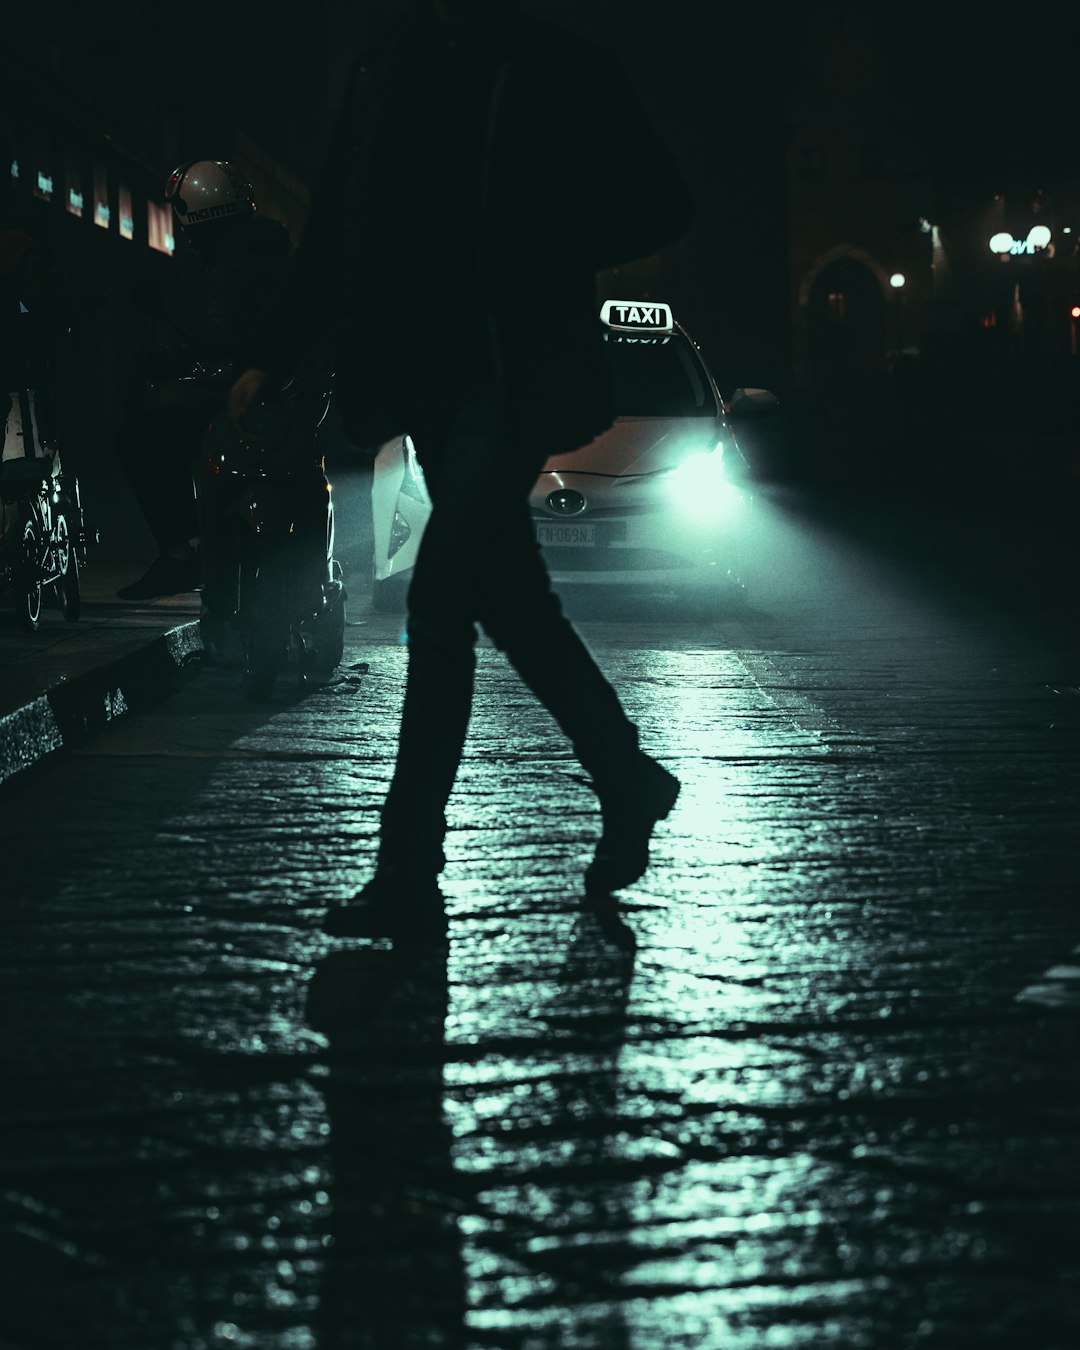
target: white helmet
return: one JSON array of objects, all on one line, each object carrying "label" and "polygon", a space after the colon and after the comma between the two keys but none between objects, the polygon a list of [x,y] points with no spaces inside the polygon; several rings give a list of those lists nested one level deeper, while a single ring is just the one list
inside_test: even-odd
[{"label": "white helmet", "polygon": [[166,186],[165,199],[171,202],[176,217],[185,229],[204,222],[253,213],[256,209],[251,186],[233,165],[225,161],[198,160],[185,163],[173,171]]}]

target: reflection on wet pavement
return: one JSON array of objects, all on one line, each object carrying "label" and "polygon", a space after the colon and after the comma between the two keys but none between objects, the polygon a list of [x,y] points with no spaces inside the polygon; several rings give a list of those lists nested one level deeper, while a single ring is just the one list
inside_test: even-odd
[{"label": "reflection on wet pavement", "polygon": [[442,1110],[448,989],[445,951],[371,949],[334,952],[321,961],[308,987],[308,1019],[327,1036],[329,1050],[323,1082],[329,1131],[331,1241],[324,1264],[316,1321],[316,1343],[327,1350],[362,1345],[376,1347],[463,1346],[465,1342],[465,1279],[458,1226],[468,1208],[469,1188],[455,1173],[451,1153],[452,1136]]},{"label": "reflection on wet pavement", "polygon": [[962,698],[967,672],[940,652],[921,687],[897,652],[887,671],[879,641],[826,670],[826,648],[770,651],[768,667],[680,628],[611,632],[598,622],[589,636],[655,750],[686,782],[679,808],[656,838],[656,867],[616,905],[585,906],[579,877],[596,831],[595,808],[556,734],[488,649],[480,652],[477,712],[452,819],[448,948],[397,953],[384,944],[330,943],[317,928],[326,905],[348,898],[371,870],[374,816],[390,770],[403,654],[363,633],[370,674],[266,711],[240,707],[226,678],[208,673],[164,708],[6,794],[5,1104],[0,1172],[9,1242],[0,1323],[2,1345],[163,1350],[461,1347],[504,1350],[881,1350],[908,1346],[1059,1350],[1078,1342],[1073,1217],[1080,1184],[1074,1020],[1015,1003],[1014,994],[1077,940],[1061,919],[1077,785],[1032,686],[1003,673],[999,690]]}]

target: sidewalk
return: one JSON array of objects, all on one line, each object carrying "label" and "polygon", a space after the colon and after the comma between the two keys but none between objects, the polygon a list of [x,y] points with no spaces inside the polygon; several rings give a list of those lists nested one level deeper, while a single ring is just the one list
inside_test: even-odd
[{"label": "sidewalk", "polygon": [[0,611],[0,784],[52,753],[83,740],[121,715],[150,705],[166,692],[179,671],[202,651],[198,631],[199,595],[195,593],[130,604],[116,599],[116,590],[140,574],[156,554],[155,545],[124,482],[80,475],[88,526],[100,529],[101,543],[90,548],[86,567],[81,571],[82,613],[77,623],[66,623],[57,607],[47,603],[37,632],[29,634],[18,627],[10,610]]},{"label": "sidewalk", "polygon": [[[137,603],[118,601],[116,591],[143,573],[158,551],[128,486],[114,468],[66,464],[79,475],[88,528],[99,528],[101,543],[90,547],[87,564],[81,573],[82,613],[77,623],[66,623],[57,607],[45,605],[37,633],[21,631],[11,610],[0,610],[0,784],[54,752],[83,741],[119,716],[151,706],[170,689],[182,669],[197,660],[202,648],[198,632],[199,594],[193,593]],[[367,603],[370,572],[370,470],[341,453],[331,469],[337,529],[336,557],[342,564],[351,589],[350,608],[359,612]]]}]

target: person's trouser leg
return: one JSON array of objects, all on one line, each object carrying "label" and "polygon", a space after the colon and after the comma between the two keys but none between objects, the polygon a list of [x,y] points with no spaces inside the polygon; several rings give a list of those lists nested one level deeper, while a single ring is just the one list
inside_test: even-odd
[{"label": "person's trouser leg", "polygon": [[516,502],[506,523],[505,565],[482,594],[481,624],[493,643],[503,651],[517,672],[566,734],[580,763],[596,780],[608,777],[632,759],[638,748],[638,731],[625,713],[615,691],[602,674],[587,647],[565,615],[551,585],[526,502]]},{"label": "person's trouser leg", "polygon": [[476,640],[474,587],[477,569],[485,564],[478,554],[480,519],[464,487],[472,463],[486,456],[478,444],[495,435],[491,419],[459,417],[447,428],[419,441],[433,508],[420,544],[408,596],[408,669],[394,774],[381,813],[379,863],[422,872],[439,872],[444,862],[445,809],[461,757],[471,708]]},{"label": "person's trouser leg", "polygon": [[495,398],[480,398],[462,408],[440,444],[430,446],[424,465],[434,507],[420,546],[409,595],[408,674],[395,772],[382,813],[380,861],[435,870],[441,867],[444,814],[464,745],[472,700],[476,629],[478,621],[568,736],[582,765],[598,782],[619,774],[638,754],[638,732],[562,610],[552,590],[528,510],[527,495],[541,466],[509,441],[505,419]]},{"label": "person's trouser leg", "polygon": [[205,422],[179,417],[171,425],[166,417],[134,413],[120,428],[116,442],[116,456],[138,505],[160,551],[164,553],[186,546],[199,533],[193,478],[193,468],[205,429]]},{"label": "person's trouser leg", "polygon": [[[437,609],[421,602],[408,619],[408,668],[395,771],[383,808],[381,819],[380,861],[416,871],[439,871],[443,865],[442,842],[445,831],[445,809],[461,757],[469,719],[473,687],[475,626],[448,594],[448,604]],[[445,560],[431,562],[422,570],[419,556],[414,579],[432,597],[441,587],[424,588],[423,576],[447,565]],[[436,550],[428,548],[428,555],[439,559]]]}]

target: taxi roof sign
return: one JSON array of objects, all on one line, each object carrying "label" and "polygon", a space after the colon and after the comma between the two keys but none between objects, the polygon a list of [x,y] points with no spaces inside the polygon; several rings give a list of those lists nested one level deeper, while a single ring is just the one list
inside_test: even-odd
[{"label": "taxi roof sign", "polygon": [[674,321],[670,306],[664,303],[639,301],[608,300],[603,303],[600,319],[607,327],[623,331],[670,333],[674,330]]}]

